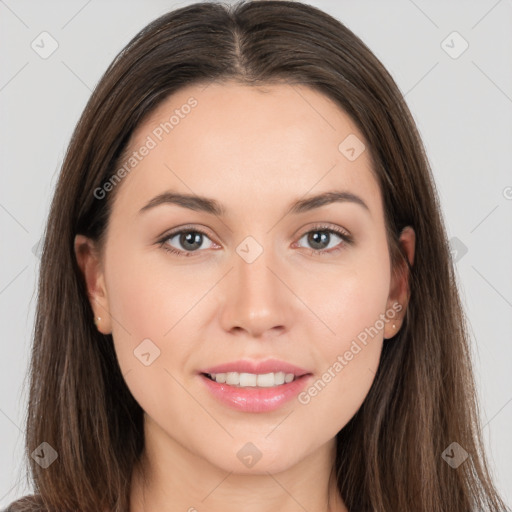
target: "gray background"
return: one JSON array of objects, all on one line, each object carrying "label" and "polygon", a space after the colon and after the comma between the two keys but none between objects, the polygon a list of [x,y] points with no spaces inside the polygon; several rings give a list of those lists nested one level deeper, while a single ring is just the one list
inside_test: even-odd
[{"label": "gray background", "polygon": [[[481,405],[483,434],[496,482],[508,505],[512,504],[512,443],[510,437],[512,421],[511,333],[512,325],[512,4],[511,0],[447,1],[406,0],[384,1],[317,1],[309,2],[340,19],[369,45],[395,78],[412,111],[422,135],[434,173],[449,236],[456,256],[459,284],[472,335],[476,377]],[[0,203],[1,260],[0,269],[0,307],[3,356],[0,360],[0,507],[31,491],[24,482],[23,433],[28,383],[25,378],[31,341],[39,263],[37,248],[62,160],[73,128],[95,84],[120,49],[149,21],[173,8],[193,3],[164,1],[110,1],[88,0],[51,2],[0,0],[0,116]],[[31,46],[33,41],[40,52],[51,48],[51,38],[39,35],[46,30],[59,45],[55,52],[44,60]]]}]

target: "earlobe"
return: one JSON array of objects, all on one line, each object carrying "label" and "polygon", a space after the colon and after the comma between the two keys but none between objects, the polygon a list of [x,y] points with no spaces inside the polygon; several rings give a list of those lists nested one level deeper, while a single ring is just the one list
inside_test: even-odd
[{"label": "earlobe", "polygon": [[75,236],[74,245],[74,250],[76,259],[83,276],[87,291],[88,297],[94,316],[96,328],[105,335],[111,333],[111,324],[109,310],[108,298],[100,256],[93,240],[83,235],[79,234]]},{"label": "earlobe", "polygon": [[[389,295],[388,300],[387,310],[393,310],[393,317],[386,324],[384,331],[384,338],[388,339],[396,335],[401,328],[408,304],[410,295],[410,280],[409,269],[405,263],[400,265],[398,269],[393,270]],[[415,230],[410,226],[406,226],[402,231],[399,240],[402,251],[412,267],[414,263],[416,241]]]}]

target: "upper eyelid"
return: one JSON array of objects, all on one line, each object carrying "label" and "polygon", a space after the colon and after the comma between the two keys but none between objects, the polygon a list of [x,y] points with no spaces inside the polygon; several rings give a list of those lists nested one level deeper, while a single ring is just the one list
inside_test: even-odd
[{"label": "upper eyelid", "polygon": [[[328,223],[321,223],[312,225],[314,226],[310,226],[299,236],[301,237],[308,233],[312,231],[332,231],[338,234],[342,234],[348,237],[352,236],[350,232],[347,229],[340,226],[335,226]],[[199,227],[195,225],[184,225],[165,233],[159,237],[160,240],[169,238],[174,236],[183,232],[194,232],[192,231],[200,232],[208,236],[212,236],[209,233],[210,229],[203,227]],[[294,237],[298,235],[296,233],[300,230],[296,230],[293,235]]]},{"label": "upper eyelid", "polygon": [[211,239],[215,239],[209,232],[208,228],[193,226],[188,226],[186,225],[169,231],[163,234],[158,240],[164,242],[171,238],[184,232],[198,232],[203,234],[207,236]]}]

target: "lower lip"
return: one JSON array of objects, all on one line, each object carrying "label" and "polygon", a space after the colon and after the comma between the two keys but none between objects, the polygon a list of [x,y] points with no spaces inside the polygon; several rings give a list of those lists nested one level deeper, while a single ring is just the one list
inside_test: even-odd
[{"label": "lower lip", "polygon": [[312,375],[310,374],[304,375],[289,383],[273,387],[264,388],[246,387],[237,387],[225,384],[218,383],[210,379],[201,373],[200,376],[209,391],[219,400],[223,403],[239,411],[248,412],[267,412],[275,410],[294,398],[306,387],[307,382]]}]

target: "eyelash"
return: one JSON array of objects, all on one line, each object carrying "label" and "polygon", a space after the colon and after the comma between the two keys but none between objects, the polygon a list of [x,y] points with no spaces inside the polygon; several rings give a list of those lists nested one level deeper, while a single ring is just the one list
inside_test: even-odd
[{"label": "eyelash", "polygon": [[[352,237],[345,231],[339,228],[333,228],[332,226],[322,225],[318,225],[303,233],[299,238],[299,240],[310,233],[315,232],[325,232],[339,236],[343,241],[333,248],[325,250],[308,249],[312,255],[331,255],[343,249],[344,246],[354,243]],[[183,233],[199,233],[209,238],[210,238],[206,232],[197,228],[187,228],[189,227],[167,234],[157,242],[160,247],[167,252],[180,256],[189,257],[200,251],[181,251],[165,243],[172,238]]]}]

